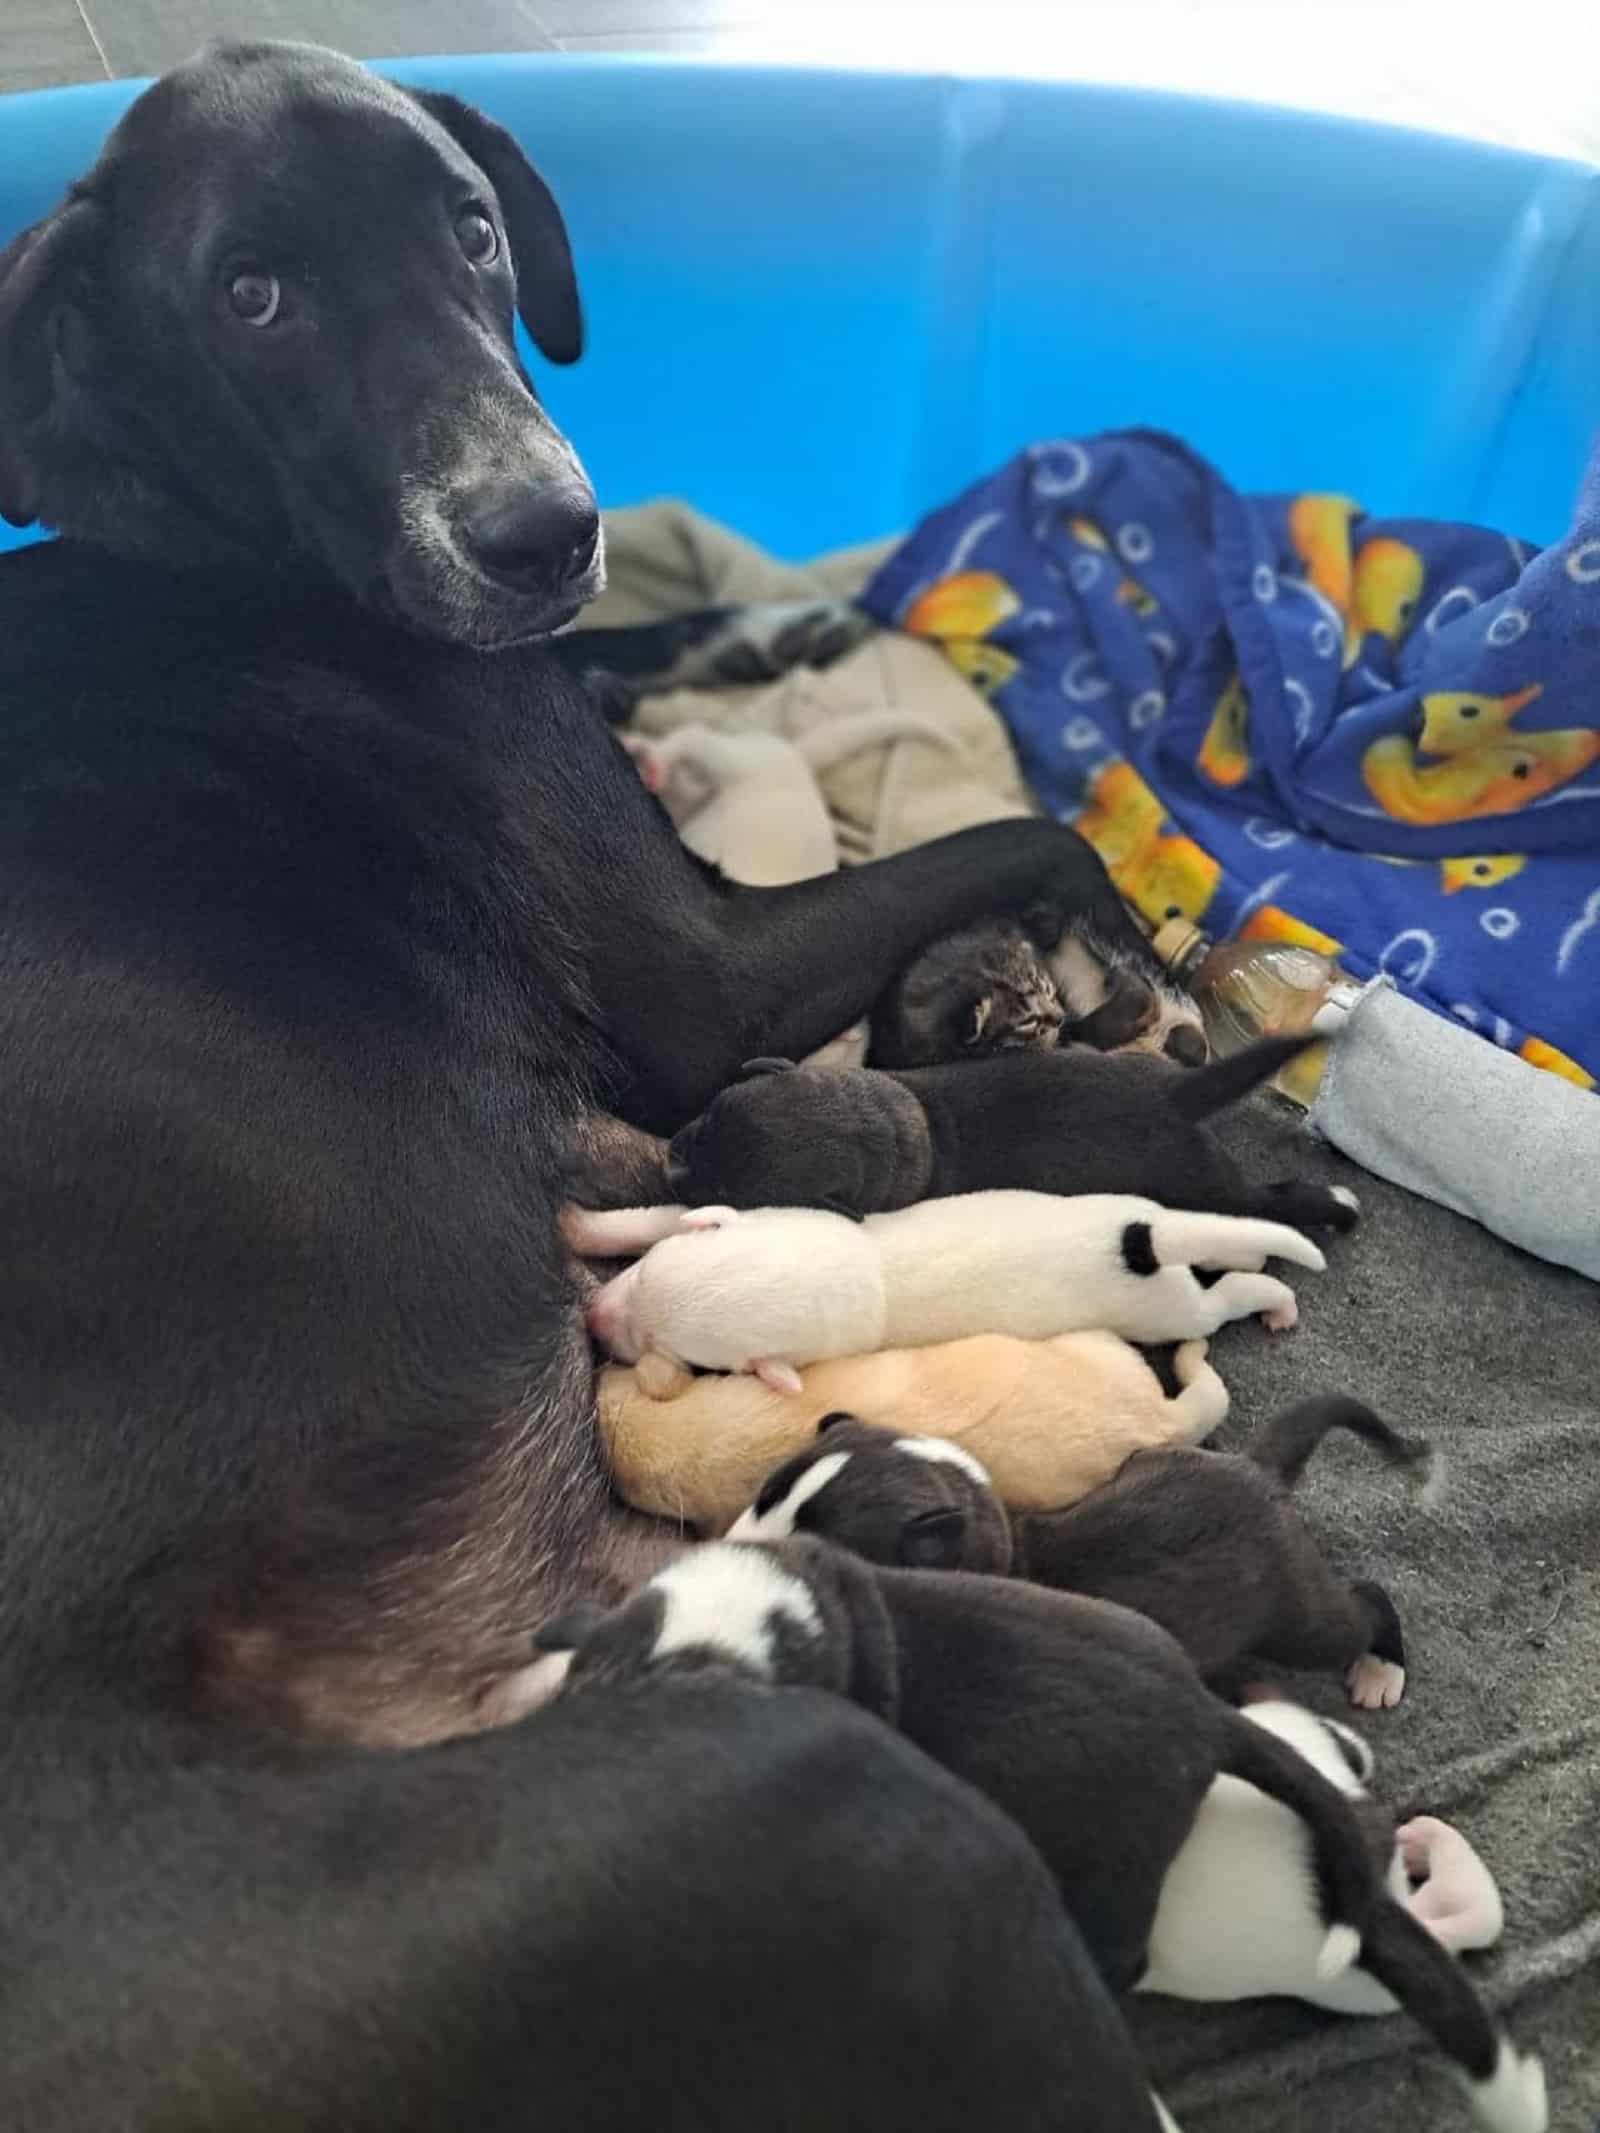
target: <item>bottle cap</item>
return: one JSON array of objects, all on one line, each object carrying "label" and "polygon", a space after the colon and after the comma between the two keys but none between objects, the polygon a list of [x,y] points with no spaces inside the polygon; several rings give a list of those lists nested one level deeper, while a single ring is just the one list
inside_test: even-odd
[{"label": "bottle cap", "polygon": [[1208,937],[1186,918],[1167,920],[1154,934],[1152,944],[1156,954],[1169,969],[1175,968],[1186,960],[1197,948],[1209,945]]}]

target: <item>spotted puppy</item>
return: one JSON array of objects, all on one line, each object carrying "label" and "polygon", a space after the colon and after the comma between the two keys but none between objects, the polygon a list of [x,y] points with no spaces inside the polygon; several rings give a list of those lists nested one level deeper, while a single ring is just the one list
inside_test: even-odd
[{"label": "spotted puppy", "polygon": [[734,1663],[766,1682],[823,1688],[865,1705],[1012,1815],[1033,1838],[1104,1976],[1119,1990],[1141,1975],[1162,1880],[1218,1773],[1242,1775],[1307,1819],[1330,1894],[1327,1970],[1346,1967],[1381,1891],[1364,1838],[1345,1800],[1317,1772],[1207,1691],[1175,1642],[1160,1627],[1124,1609],[1007,1580],[883,1570],[843,1551],[803,1538],[769,1547],[710,1542],[677,1559],[618,1609],[558,1618],[536,1640],[547,1653],[571,1652],[564,1693],[590,1677],[669,1664]]},{"label": "spotted puppy", "polygon": [[1386,1887],[1383,1859],[1339,1785],[1270,1729],[1251,1722],[1206,1691],[1175,1642],[1155,1625],[1122,1608],[1006,1580],[877,1568],[817,1541],[793,1540],[766,1547],[719,1542],[691,1550],[614,1611],[587,1610],[548,1625],[538,1641],[568,1658],[564,1695],[665,1671],[732,1667],[776,1688],[822,1689],[864,1705],[1007,1812],[1033,1840],[1108,1983],[1123,1988],[1147,1974],[1146,1956],[1167,1880],[1219,1779],[1237,1779],[1282,1806],[1307,1849],[1297,1901],[1312,1912],[1313,1975],[1330,1980],[1359,1960],[1435,2035],[1469,2082],[1479,2121],[1497,2133],[1544,2133],[1537,2062],[1523,2059],[1486,2014],[1465,1976]]},{"label": "spotted puppy", "polygon": [[1427,1929],[1427,1943],[1410,1934],[1389,1945],[1390,1909],[1381,1910],[1368,1932],[1360,1960],[1330,1979],[1317,1968],[1326,1933],[1315,1895],[1315,1868],[1300,1821],[1252,1785],[1229,1775],[1217,1778],[1164,1881],[1150,1941],[1149,1965],[1136,1990],[1208,2002],[1291,1995],[1345,2016],[1377,2016],[1405,2008],[1438,2043],[1466,2083],[1474,2117],[1494,2133],[1541,2133],[1548,2115],[1542,2066],[1493,2033],[1475,1993],[1447,1951],[1486,1947],[1499,1938],[1504,1916],[1493,1878],[1461,1833],[1428,1817],[1400,1829],[1366,1794],[1373,1757],[1360,1737],[1291,1703],[1275,1700],[1250,1704],[1243,1716],[1284,1741],[1348,1795],[1367,1824],[1392,1897]]},{"label": "spotted puppy", "polygon": [[1315,1040],[1299,1036],[1265,1040],[1209,1067],[1189,1072],[1140,1053],[1109,1057],[1084,1047],[1010,1053],[964,1065],[826,1075],[774,1059],[755,1060],[670,1142],[669,1175],[673,1190],[690,1203],[713,1201],[739,1206],[819,1206],[855,1216],[987,1189],[1027,1189],[1064,1195],[1133,1192],[1171,1207],[1274,1220],[1299,1228],[1350,1229],[1359,1206],[1349,1189],[1293,1179],[1254,1186],[1201,1123],[1246,1096]]},{"label": "spotted puppy", "polygon": [[[1032,1340],[1096,1327],[1145,1344],[1205,1337],[1233,1319],[1258,1312],[1276,1330],[1296,1323],[1296,1299],[1286,1284],[1260,1270],[1269,1253],[1320,1271],[1321,1250],[1294,1230],[1273,1223],[1167,1210],[1143,1198],[1109,1195],[1062,1198],[1031,1192],[990,1192],[940,1199],[856,1223],[829,1212],[778,1207],[736,1216],[720,1209],[716,1226],[686,1231],[684,1208],[622,1210],[589,1219],[573,1210],[564,1218],[569,1243],[586,1255],[654,1247],[593,1294],[587,1312],[590,1330],[620,1361],[637,1362],[647,1351],[707,1369],[754,1371],[773,1384],[798,1391],[796,1365],[995,1332]],[[1222,1270],[1208,1286],[1195,1270]]]},{"label": "spotted puppy", "polygon": [[1008,1574],[1128,1606],[1160,1623],[1180,1642],[1203,1677],[1220,1688],[1235,1687],[1244,1661],[1344,1671],[1351,1700],[1364,1708],[1393,1707],[1405,1689],[1405,1649],[1398,1613],[1377,1583],[1349,1584],[1333,1572],[1289,1498],[1317,1444],[1334,1428],[1354,1432],[1392,1462],[1423,1470],[1432,1458],[1427,1442],[1402,1436],[1358,1401],[1324,1395],[1299,1404],[1269,1422],[1244,1456],[1176,1448],[1135,1452],[1112,1479],[1064,1510],[1008,1516],[978,1459],[942,1438],[894,1435],[845,1416],[826,1416],[811,1447],[775,1470],[729,1537],[773,1540],[801,1530],[827,1539],[878,1563]]}]

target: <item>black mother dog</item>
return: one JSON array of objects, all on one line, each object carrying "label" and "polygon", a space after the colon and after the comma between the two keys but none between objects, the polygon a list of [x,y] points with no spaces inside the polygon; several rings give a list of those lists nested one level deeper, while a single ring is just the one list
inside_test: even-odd
[{"label": "black mother dog", "polygon": [[[512,312],[554,361],[580,352],[576,283],[559,211],[508,135],[451,97],[408,93],[310,47],[216,47],[139,98],[62,205],[0,253],[0,510],[69,535],[0,568],[0,1204],[1,1892],[9,1983],[0,2016],[0,2118],[38,2133],[61,2127],[522,2125],[518,2080],[544,2104],[573,2067],[618,2057],[595,2000],[619,1934],[560,1908],[615,1832],[562,1803],[573,1786],[634,1799],[630,1857],[649,1858],[651,1789],[539,1729],[407,1761],[326,1743],[422,1743],[502,1717],[535,1620],[556,1603],[632,1580],[667,1544],[611,1507],[595,1444],[589,1348],[554,1218],[574,1155],[623,1199],[659,1196],[659,1150],[600,1118],[677,1126],[756,1049],[802,1052],[846,1027],[920,945],[984,912],[1053,900],[1088,944],[1156,974],[1088,847],[1047,822],[989,828],[791,891],[735,891],[687,858],[593,707],[541,644],[601,582],[601,531],[587,482],[518,363]],[[1069,2097],[1071,2060],[1045,1980],[1021,2024],[968,1990],[958,1949],[932,1959],[927,2007],[874,2010],[875,2073],[857,2098],[804,2054],[790,2108],[808,2123],[966,2126],[982,2108],[917,2060],[958,2009],[974,2061],[1024,2069],[1027,2095]],[[419,1941],[392,1935],[393,1905],[474,1921],[471,1960],[417,2022]],[[962,1873],[912,1847],[901,1861],[973,1929],[986,1855],[1010,1844],[974,1807]],[[803,1961],[837,1983],[830,2024],[874,2003],[848,1953],[850,1907],[822,1894]],[[726,1892],[723,1939],[755,2037],[768,1926],[786,1907]],[[718,2065],[729,2013],[697,2030],[687,2000],[635,2063]],[[747,2084],[696,2076],[656,2124],[747,2124]],[[508,2014],[499,1975],[569,1978],[562,2018]],[[605,1751],[640,1766],[694,1751],[678,1715]],[[844,1812],[805,1875],[822,1892],[858,1871]],[[842,1810],[884,1776],[869,1740],[842,1757]],[[699,1901],[715,1872],[688,1834],[684,1869]],[[666,1922],[636,1924],[664,1972]],[[1067,2100],[1015,2122],[1066,2124]]]}]

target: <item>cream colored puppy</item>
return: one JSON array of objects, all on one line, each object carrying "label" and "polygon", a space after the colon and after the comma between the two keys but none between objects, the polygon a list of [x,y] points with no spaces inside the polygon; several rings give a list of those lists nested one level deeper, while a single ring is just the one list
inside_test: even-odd
[{"label": "cream colored puppy", "polygon": [[[569,1211],[566,1234],[576,1250],[598,1256],[643,1249],[645,1256],[594,1293],[586,1312],[591,1332],[620,1360],[634,1362],[648,1351],[706,1369],[754,1372],[773,1385],[799,1390],[796,1366],[891,1347],[917,1347],[989,1332],[1036,1340],[1097,1327],[1145,1344],[1207,1337],[1229,1321],[1258,1312],[1274,1330],[1292,1327],[1298,1315],[1293,1290],[1261,1270],[1268,1255],[1321,1271],[1321,1250],[1293,1229],[1266,1221],[1167,1209],[1125,1194],[1063,1197],[1017,1190],[952,1196],[855,1221],[811,1209],[641,1209],[590,1217]],[[1196,1269],[1219,1272],[1209,1287],[1196,1279]]]}]

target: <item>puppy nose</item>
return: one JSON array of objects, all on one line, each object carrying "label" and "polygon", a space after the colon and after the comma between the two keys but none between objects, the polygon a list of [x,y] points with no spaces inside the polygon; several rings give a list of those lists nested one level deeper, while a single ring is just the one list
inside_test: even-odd
[{"label": "puppy nose", "polygon": [[1209,1056],[1208,1043],[1203,1033],[1190,1025],[1180,1025],[1172,1030],[1165,1039],[1163,1049],[1168,1056],[1185,1067],[1198,1067],[1205,1064]]},{"label": "puppy nose", "polygon": [[554,593],[578,581],[593,566],[600,539],[600,520],[594,497],[586,487],[574,483],[531,486],[524,482],[494,480],[481,485],[469,499],[461,520],[464,540],[486,573],[516,588]]}]

